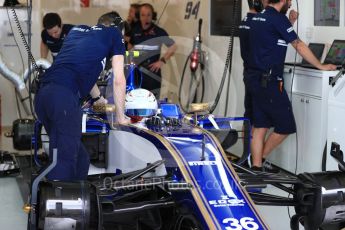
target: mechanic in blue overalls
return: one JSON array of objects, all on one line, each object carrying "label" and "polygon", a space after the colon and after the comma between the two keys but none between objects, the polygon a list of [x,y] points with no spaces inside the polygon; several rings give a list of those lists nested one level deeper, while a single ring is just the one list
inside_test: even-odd
[{"label": "mechanic in blue overalls", "polygon": [[62,48],[52,65],[41,78],[40,88],[35,99],[35,109],[39,119],[43,124],[50,138],[50,154],[53,148],[57,148],[58,151],[57,164],[47,176],[49,180],[61,180],[66,181],[86,179],[89,167],[89,156],[81,141],[82,113],[80,103],[80,99],[90,94],[96,103],[106,103],[96,84],[99,75],[104,68],[107,58],[112,58],[112,67],[114,75],[113,81],[114,97],[116,109],[116,118],[118,123],[123,124],[129,123],[124,114],[124,105],[126,81],[124,74],[124,55],[125,51],[124,42],[121,32],[116,26],[123,23],[117,12],[111,12],[100,17],[98,25],[91,27],[83,25],[73,27],[69,34],[65,40]]},{"label": "mechanic in blue overalls", "polygon": [[[173,39],[171,39],[166,31],[155,24],[152,20],[156,20],[156,12],[151,4],[145,3],[140,6],[140,23],[135,26],[132,30],[128,46],[129,49],[133,48],[136,50],[143,51],[143,55],[140,56],[137,62],[141,67],[140,69],[143,75],[143,79],[141,87],[150,91],[155,94],[156,98],[159,98],[160,94],[161,84],[161,68],[166,62],[175,52],[177,47]],[[164,43],[168,48],[165,54],[161,56],[160,54],[161,48]]]},{"label": "mechanic in blue overalls", "polygon": [[[245,17],[242,20],[239,26],[240,51],[243,62],[243,73],[244,79],[247,74],[248,69],[248,65],[249,51],[251,49],[250,44],[249,37],[249,33],[251,26],[252,19],[257,13],[262,11],[267,5],[267,0],[248,0],[249,11]],[[248,85],[244,84],[244,117],[248,119],[250,124],[244,123],[243,127],[243,131],[249,128],[249,124],[251,126],[251,130],[253,133],[253,126],[252,99],[248,89]],[[243,142],[243,147],[245,152],[250,152],[249,147],[250,149],[250,135],[249,132]]]},{"label": "mechanic in blue overalls", "polygon": [[[322,65],[304,42],[300,40],[294,30],[290,21],[285,15],[291,5],[291,0],[269,0],[269,5],[264,10],[253,17],[250,32],[250,44],[251,48],[248,63],[248,73],[245,77],[245,82],[253,99],[253,127],[254,125],[252,144],[252,169],[259,171],[269,171],[269,168],[265,168],[263,162],[271,152],[275,148],[290,134],[296,132],[296,126],[290,102],[283,85],[283,71],[285,58],[288,45],[290,43],[302,57],[314,66],[321,70],[335,70],[337,66],[331,65]],[[274,131],[266,138],[266,134],[270,127],[274,127]]]},{"label": "mechanic in blue overalls", "polygon": [[41,33],[41,39],[40,50],[41,58],[47,58],[49,49],[54,60],[55,56],[56,57],[62,46],[64,40],[67,35],[74,25],[68,24],[62,24],[62,21],[60,17],[57,13],[47,13],[43,18],[43,26],[44,28]]},{"label": "mechanic in blue overalls", "polygon": [[[247,74],[249,54],[250,49],[249,32],[251,28],[251,25],[252,19],[257,13],[262,11],[267,5],[267,1],[259,0],[248,0],[249,10],[249,11],[245,17],[244,17],[239,26],[239,31],[240,49],[241,55],[243,62],[243,69],[244,67],[243,73],[244,79]],[[245,83],[244,110],[245,108],[244,117],[248,119],[252,125],[253,122],[252,109],[252,99]]]}]

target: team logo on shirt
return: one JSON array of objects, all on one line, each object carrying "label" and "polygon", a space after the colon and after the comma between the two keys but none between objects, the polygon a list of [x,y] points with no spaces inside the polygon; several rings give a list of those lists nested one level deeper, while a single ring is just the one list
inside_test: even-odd
[{"label": "team logo on shirt", "polygon": [[252,20],[255,21],[264,21],[265,23],[266,19],[265,18],[259,17],[253,17]]},{"label": "team logo on shirt", "polygon": [[293,27],[291,27],[287,29],[288,34],[289,33],[293,31],[294,30]]},{"label": "team logo on shirt", "polygon": [[97,26],[97,25],[93,26],[90,28],[93,30],[102,30],[102,28]]},{"label": "team logo on shirt", "polygon": [[241,25],[240,24],[239,29],[244,29],[249,30],[251,28],[249,26],[245,25]]},{"label": "team logo on shirt", "polygon": [[278,38],[277,45],[282,46],[288,46],[285,40],[279,39]]}]

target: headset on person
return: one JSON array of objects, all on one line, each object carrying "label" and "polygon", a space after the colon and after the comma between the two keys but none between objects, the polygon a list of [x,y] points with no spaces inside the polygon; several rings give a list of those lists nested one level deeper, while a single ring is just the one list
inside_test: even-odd
[{"label": "headset on person", "polygon": [[125,22],[120,16],[117,12],[113,11],[107,13],[102,15],[98,20],[98,23],[96,24],[109,24],[109,26],[113,27],[117,27],[121,32],[123,30],[125,26]]}]

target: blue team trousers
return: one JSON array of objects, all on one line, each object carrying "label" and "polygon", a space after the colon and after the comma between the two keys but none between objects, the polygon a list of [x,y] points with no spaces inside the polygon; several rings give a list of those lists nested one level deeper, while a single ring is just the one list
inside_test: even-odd
[{"label": "blue team trousers", "polygon": [[85,180],[87,176],[89,167],[89,155],[81,141],[82,112],[79,103],[79,97],[66,87],[53,83],[49,83],[41,86],[35,98],[35,110],[39,120],[41,121],[46,130],[49,137],[49,145],[50,157],[52,157],[52,148],[58,148],[57,164],[47,176],[48,179],[53,180],[71,181],[76,180]]}]

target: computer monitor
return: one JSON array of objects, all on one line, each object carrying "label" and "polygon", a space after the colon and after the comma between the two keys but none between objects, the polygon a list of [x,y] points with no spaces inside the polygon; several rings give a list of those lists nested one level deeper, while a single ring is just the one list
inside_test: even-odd
[{"label": "computer monitor", "polygon": [[[321,61],[322,56],[324,49],[325,45],[321,43],[309,43],[308,47],[309,47],[312,52],[319,61]],[[301,64],[309,64],[303,57]]]},{"label": "computer monitor", "polygon": [[342,64],[344,62],[345,56],[345,40],[334,40],[329,50],[325,59],[324,64],[333,64],[338,66]]}]

